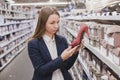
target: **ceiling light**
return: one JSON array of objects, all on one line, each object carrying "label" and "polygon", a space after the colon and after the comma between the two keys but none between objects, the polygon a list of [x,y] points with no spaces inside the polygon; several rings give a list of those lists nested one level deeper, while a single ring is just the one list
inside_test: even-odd
[{"label": "ceiling light", "polygon": [[13,5],[33,5],[37,6],[36,5],[42,6],[46,6],[49,5],[47,6],[54,5],[66,5],[70,3],[71,2],[58,2],[60,3],[56,2],[43,2],[39,3],[20,3],[10,4]]}]

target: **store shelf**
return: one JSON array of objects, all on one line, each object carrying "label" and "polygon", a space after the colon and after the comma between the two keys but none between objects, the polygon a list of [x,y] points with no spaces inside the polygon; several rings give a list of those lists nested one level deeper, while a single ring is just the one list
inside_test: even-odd
[{"label": "store shelf", "polygon": [[78,74],[78,80],[82,80],[81,75],[80,77],[77,67],[76,69],[76,65],[72,66],[75,68],[76,74]]},{"label": "store shelf", "polygon": [[0,24],[0,26],[4,26],[9,25],[16,24],[29,23],[33,21],[31,20],[27,21],[17,22],[9,22],[4,24]]},{"label": "store shelf", "polygon": [[35,23],[31,23],[34,21],[33,18],[33,12],[32,7],[24,7],[24,8],[21,6],[13,6],[8,4],[2,3],[0,5],[0,18],[1,22],[0,27],[0,35],[2,38],[0,42],[0,46],[3,50],[3,52],[1,52],[0,57],[0,71],[6,67],[4,66],[7,66],[14,58],[18,53],[24,49],[26,42],[31,34],[32,32],[32,28],[34,24]]},{"label": "store shelf", "polygon": [[70,69],[70,71],[68,72],[70,72],[73,79],[74,80],[75,80],[75,78],[74,73],[72,69]]},{"label": "store shelf", "polygon": [[14,30],[7,32],[3,32],[5,33],[0,34],[0,36],[4,36],[12,33],[15,32],[26,29],[27,28],[32,27],[30,26],[22,28],[21,28]]},{"label": "store shelf", "polygon": [[19,10],[21,11],[17,10],[5,9],[1,9],[0,7],[0,11],[2,11],[12,13],[23,14],[24,16],[24,14],[29,15],[31,14],[27,11],[23,11]]},{"label": "store shelf", "polygon": [[[6,55],[16,47],[28,39],[29,38],[27,38],[23,40],[19,43],[7,51],[2,55],[0,55],[0,59],[4,57]],[[29,30],[28,34],[30,32]],[[24,33],[24,35],[25,35],[25,34]]]},{"label": "store shelf", "polygon": [[112,20],[116,21],[119,21],[120,19],[120,15],[112,16],[95,16],[87,15],[89,16],[84,16],[78,15],[80,16],[69,16],[62,19],[73,20],[78,20],[76,21],[86,20],[105,20],[114,21]]},{"label": "store shelf", "polygon": [[19,17],[4,17],[5,19],[9,19],[20,20],[26,20],[31,19],[33,18],[21,17],[17,16]]},{"label": "store shelf", "polygon": [[16,51],[16,54],[9,59],[7,63],[5,63],[1,68],[0,66],[0,71],[4,69],[16,56],[27,46],[23,46],[17,53]]},{"label": "store shelf", "polygon": [[103,53],[96,48],[86,43],[83,44],[92,52],[103,62],[107,65],[120,77],[120,66],[119,66],[112,62],[109,58],[102,54]]},{"label": "store shelf", "polygon": [[82,67],[86,74],[89,79],[90,80],[94,80],[90,75],[88,70],[86,68],[80,57],[81,56],[78,56],[78,60],[82,66]]},{"label": "store shelf", "polygon": [[[108,66],[120,77],[120,67],[111,61],[108,57],[104,55],[96,48],[86,43],[83,44],[94,54],[103,62]],[[75,38],[77,34],[76,32],[71,30],[72,29],[66,28],[66,30],[70,32]],[[83,67],[84,67],[84,66],[83,65]],[[86,72],[87,72],[87,71],[86,70]]]},{"label": "store shelf", "polygon": [[[88,71],[85,67],[85,66],[82,62],[80,58],[80,56],[78,56],[78,60],[82,66],[82,67],[89,79],[90,80],[94,80],[90,75]],[[76,36],[75,32],[70,29],[65,27],[65,29],[71,33],[72,33],[72,34],[75,38]],[[73,68],[74,67],[76,72],[77,72],[79,79],[82,80],[80,77],[80,76],[74,64]],[[70,41],[68,40],[69,45],[70,43]]]},{"label": "store shelf", "polygon": [[32,31],[29,31],[25,33],[13,38],[9,41],[5,42],[2,42],[4,43],[0,45],[0,47],[3,47],[13,41],[19,38],[20,37],[24,36],[26,34],[30,33]]}]

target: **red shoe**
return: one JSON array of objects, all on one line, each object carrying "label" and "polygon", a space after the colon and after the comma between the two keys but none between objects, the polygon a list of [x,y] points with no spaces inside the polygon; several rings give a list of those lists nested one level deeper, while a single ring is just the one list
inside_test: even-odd
[{"label": "red shoe", "polygon": [[89,38],[88,26],[85,24],[81,24],[80,27],[80,29],[78,33],[77,38],[73,40],[73,42],[69,45],[73,47],[74,47],[81,44],[81,41],[83,38],[84,33],[86,33]]}]

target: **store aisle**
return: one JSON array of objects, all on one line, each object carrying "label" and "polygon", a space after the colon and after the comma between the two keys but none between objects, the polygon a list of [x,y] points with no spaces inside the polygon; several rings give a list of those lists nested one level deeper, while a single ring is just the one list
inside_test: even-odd
[{"label": "store aisle", "polygon": [[13,60],[10,64],[9,63],[7,67],[4,68],[6,69],[3,69],[0,73],[0,80],[31,80],[33,72],[33,70],[30,60],[28,56],[27,48],[26,48]]}]

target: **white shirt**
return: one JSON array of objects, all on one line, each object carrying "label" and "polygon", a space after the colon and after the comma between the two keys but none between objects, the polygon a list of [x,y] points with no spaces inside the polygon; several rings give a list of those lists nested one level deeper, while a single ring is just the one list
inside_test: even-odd
[{"label": "white shirt", "polygon": [[[43,35],[43,40],[45,41],[45,45],[46,44],[51,56],[52,60],[53,60],[58,57],[57,52],[56,44],[55,39],[55,38],[54,36],[52,40],[49,36],[45,35]],[[53,72],[52,76],[52,80],[64,80],[62,73],[60,69],[57,69],[57,70]]]}]

